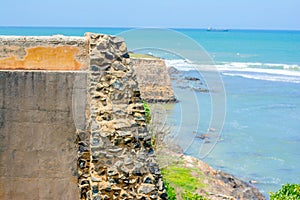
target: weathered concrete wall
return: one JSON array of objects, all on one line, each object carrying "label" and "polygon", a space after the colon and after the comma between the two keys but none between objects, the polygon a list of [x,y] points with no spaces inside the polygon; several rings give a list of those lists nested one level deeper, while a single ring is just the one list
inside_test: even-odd
[{"label": "weathered concrete wall", "polygon": [[0,36],[0,69],[28,69],[51,70],[84,70],[88,69],[89,65],[89,53],[88,55],[89,47],[88,38],[82,37],[51,36],[38,37]]},{"label": "weathered concrete wall", "polygon": [[[105,35],[87,34],[86,38],[68,37],[50,37],[49,41],[44,38],[23,37],[11,39],[6,37],[1,39],[0,62],[0,133],[0,199],[140,199],[167,199],[163,183],[161,173],[151,145],[151,140],[145,124],[145,115],[135,74],[124,41],[119,38]],[[64,54],[68,59],[64,60]],[[26,69],[24,71],[14,69]],[[48,71],[57,69],[59,71]]]},{"label": "weathered concrete wall", "polygon": [[137,80],[139,84],[139,88],[141,92],[141,98],[148,102],[173,102],[176,100],[174,94],[171,84],[170,78],[164,60],[157,58],[133,58],[132,61],[134,69],[137,75]]},{"label": "weathered concrete wall", "polygon": [[26,199],[30,200],[39,199],[79,199],[79,194],[77,184],[77,167],[76,130],[73,110],[77,110],[77,125],[84,127],[85,118],[84,107],[84,101],[81,101],[83,105],[78,105],[79,102],[73,100],[73,95],[81,96],[81,99],[86,97],[86,73],[62,72],[28,71],[0,71],[0,199]]}]

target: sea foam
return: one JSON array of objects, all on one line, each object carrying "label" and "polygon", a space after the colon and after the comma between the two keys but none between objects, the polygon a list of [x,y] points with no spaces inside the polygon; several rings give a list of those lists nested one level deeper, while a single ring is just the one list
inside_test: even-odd
[{"label": "sea foam", "polygon": [[275,81],[285,82],[300,83],[300,66],[293,64],[292,65],[277,63],[270,63],[248,62],[233,62],[211,63],[210,65],[206,65],[196,64],[188,60],[179,59],[175,60],[166,60],[166,65],[175,67],[179,70],[185,71],[196,70],[203,70],[207,69],[207,66],[221,73],[226,76],[237,76],[245,78],[260,80]]}]

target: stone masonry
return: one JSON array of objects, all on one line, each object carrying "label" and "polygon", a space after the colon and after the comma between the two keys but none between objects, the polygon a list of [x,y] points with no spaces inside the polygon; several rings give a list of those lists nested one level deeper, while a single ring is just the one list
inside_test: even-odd
[{"label": "stone masonry", "polygon": [[165,103],[170,102],[174,102],[176,101],[167,69],[164,59],[154,58],[132,58],[133,67],[137,75],[137,79],[141,93],[141,98],[147,102],[163,102]]},{"label": "stone masonry", "polygon": [[89,199],[93,200],[108,199],[167,199],[159,167],[153,150],[151,146],[151,139],[146,127],[144,110],[139,91],[136,76],[124,42],[118,37],[88,33],[85,37],[66,37],[62,36],[46,37],[0,37],[0,177],[0,199]]},{"label": "stone masonry", "polygon": [[91,150],[90,169],[90,179],[91,195],[93,199],[166,199],[166,194],[164,190],[161,173],[151,146],[151,139],[146,128],[144,108],[140,96],[135,74],[131,65],[131,61],[127,52],[125,43],[120,38],[104,35],[87,34],[90,38],[91,52],[90,80],[89,85],[89,93],[91,101],[90,114],[90,130],[91,134],[90,141]]}]

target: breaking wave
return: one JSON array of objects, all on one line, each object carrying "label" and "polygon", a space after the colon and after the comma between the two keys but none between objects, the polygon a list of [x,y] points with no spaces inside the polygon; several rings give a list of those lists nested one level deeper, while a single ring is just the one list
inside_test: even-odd
[{"label": "breaking wave", "polygon": [[223,62],[215,64],[207,65],[204,67],[200,64],[195,64],[188,60],[179,59],[175,60],[166,60],[166,65],[175,67],[179,70],[186,71],[192,70],[207,69],[205,67],[209,66],[213,69],[217,70],[221,73],[226,76],[236,76],[251,79],[271,81],[284,82],[300,83],[300,66],[295,64],[291,65],[285,64],[261,63],[245,62]]}]

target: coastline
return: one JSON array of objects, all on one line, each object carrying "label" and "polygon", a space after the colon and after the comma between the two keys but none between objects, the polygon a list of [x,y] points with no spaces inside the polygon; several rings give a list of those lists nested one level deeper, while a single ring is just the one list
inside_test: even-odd
[{"label": "coastline", "polygon": [[255,186],[250,183],[245,182],[234,176],[228,173],[213,168],[206,163],[201,160],[191,156],[184,155],[180,149],[172,147],[164,148],[158,150],[157,154],[160,166],[164,177],[175,189],[178,199],[183,189],[168,179],[167,172],[169,168],[174,170],[174,167],[178,169],[183,168],[189,170],[191,175],[201,181],[201,184],[194,186],[197,188],[195,193],[204,197],[210,200],[238,200],[242,199],[261,200],[266,200],[265,196],[259,192],[259,191]]},{"label": "coastline", "polygon": [[[176,168],[188,170],[191,170],[190,173],[193,177],[197,178],[201,177],[199,184],[194,186],[197,187],[195,193],[211,200],[222,200],[226,199],[230,200],[245,199],[263,200],[267,198],[254,186],[250,180],[246,182],[224,171],[215,169],[206,163],[204,161],[193,156],[187,155],[179,145],[173,141],[171,144],[167,144],[160,149],[156,150],[156,154],[165,179],[174,187],[177,194],[177,198],[179,199],[183,189],[171,181],[173,180],[168,180],[168,171],[176,171]],[[209,91],[201,79],[197,77],[189,76],[183,72],[173,67],[168,66],[167,70],[172,84],[172,88],[176,95],[176,88],[178,88],[182,91],[186,91],[186,95],[194,93],[198,93],[209,94]],[[166,119],[168,110],[172,110],[176,103],[160,104],[162,102],[156,102],[149,107],[154,117],[154,124],[158,130],[167,131],[163,119]],[[198,135],[198,133],[194,136],[195,139],[200,141],[206,139],[210,140],[209,136],[205,134]],[[180,103],[181,99],[179,97],[177,103]],[[189,132],[194,132],[191,128]],[[156,111],[157,107],[161,107]],[[180,176],[179,172],[178,176]]]},{"label": "coastline", "polygon": [[[292,174],[296,171],[292,171],[294,169],[288,168],[284,168],[282,169],[286,171],[284,172],[289,172],[289,174]],[[270,157],[275,160],[276,159],[278,158],[276,157]],[[263,155],[260,154],[259,156],[263,159]],[[226,168],[226,166],[223,168],[222,169],[229,169],[228,167]],[[293,104],[292,103],[289,109],[292,108]],[[223,166],[221,165],[211,165],[214,166]],[[261,183],[259,179],[258,182],[259,185]],[[284,162],[281,160],[283,159],[279,160],[279,162]],[[285,182],[287,182],[286,178],[284,181]],[[229,137],[232,137],[232,135],[229,135]],[[248,179],[246,178],[242,178],[246,180]],[[279,183],[277,182],[276,184],[280,184],[280,181]],[[265,190],[265,192],[268,192],[268,190]],[[295,143],[298,141],[293,142]],[[298,138],[296,137],[295,137],[296,139]],[[274,191],[274,190],[272,187],[273,191]],[[273,161],[276,162],[278,161]],[[214,167],[217,168],[219,167]],[[231,170],[226,170],[229,171]],[[262,167],[261,169],[263,169]],[[290,171],[288,171],[289,169]],[[274,177],[276,177],[275,175]],[[251,180],[250,178],[249,180]],[[225,139],[226,141],[226,138]]]},{"label": "coastline", "polygon": [[[207,163],[215,168],[232,174],[247,182],[251,181],[265,196],[268,200],[270,192],[278,191],[282,185],[288,182],[290,183],[299,182],[297,178],[290,175],[296,173],[298,164],[295,160],[298,156],[297,154],[292,152],[291,149],[300,149],[297,145],[299,141],[297,133],[297,123],[294,119],[298,115],[299,79],[296,75],[298,71],[291,77],[284,74],[294,72],[287,70],[283,75],[277,74],[277,69],[268,69],[272,73],[252,73],[259,70],[255,68],[245,68],[243,72],[244,76],[234,68],[230,70],[228,66],[228,71],[219,71],[226,85],[227,107],[228,112],[220,140],[212,152],[203,160]],[[184,77],[179,81],[171,77],[173,87],[176,94],[180,94],[179,103],[167,111],[170,124],[175,125],[175,132],[178,142],[182,144],[186,154],[199,158],[201,157],[198,152],[208,132],[210,114],[209,93],[199,92],[191,88],[192,84],[185,83]],[[202,78],[197,71],[192,71],[186,67],[180,72],[188,77]],[[191,147],[187,147],[189,144],[186,138],[193,139],[193,132],[196,136]],[[175,59],[174,66],[181,70],[183,65]],[[280,148],[279,144],[288,145],[284,149]],[[283,116],[279,112],[284,112],[288,114]],[[284,119],[279,122],[275,119]],[[289,121],[289,123],[281,123],[284,121]],[[273,142],[269,143],[271,137]],[[235,75],[228,75],[229,72]],[[286,133],[286,129],[291,130]],[[191,110],[187,107],[193,107]],[[192,100],[194,104],[191,105]],[[260,123],[263,121],[267,123]],[[199,102],[200,106],[196,103]]]}]

